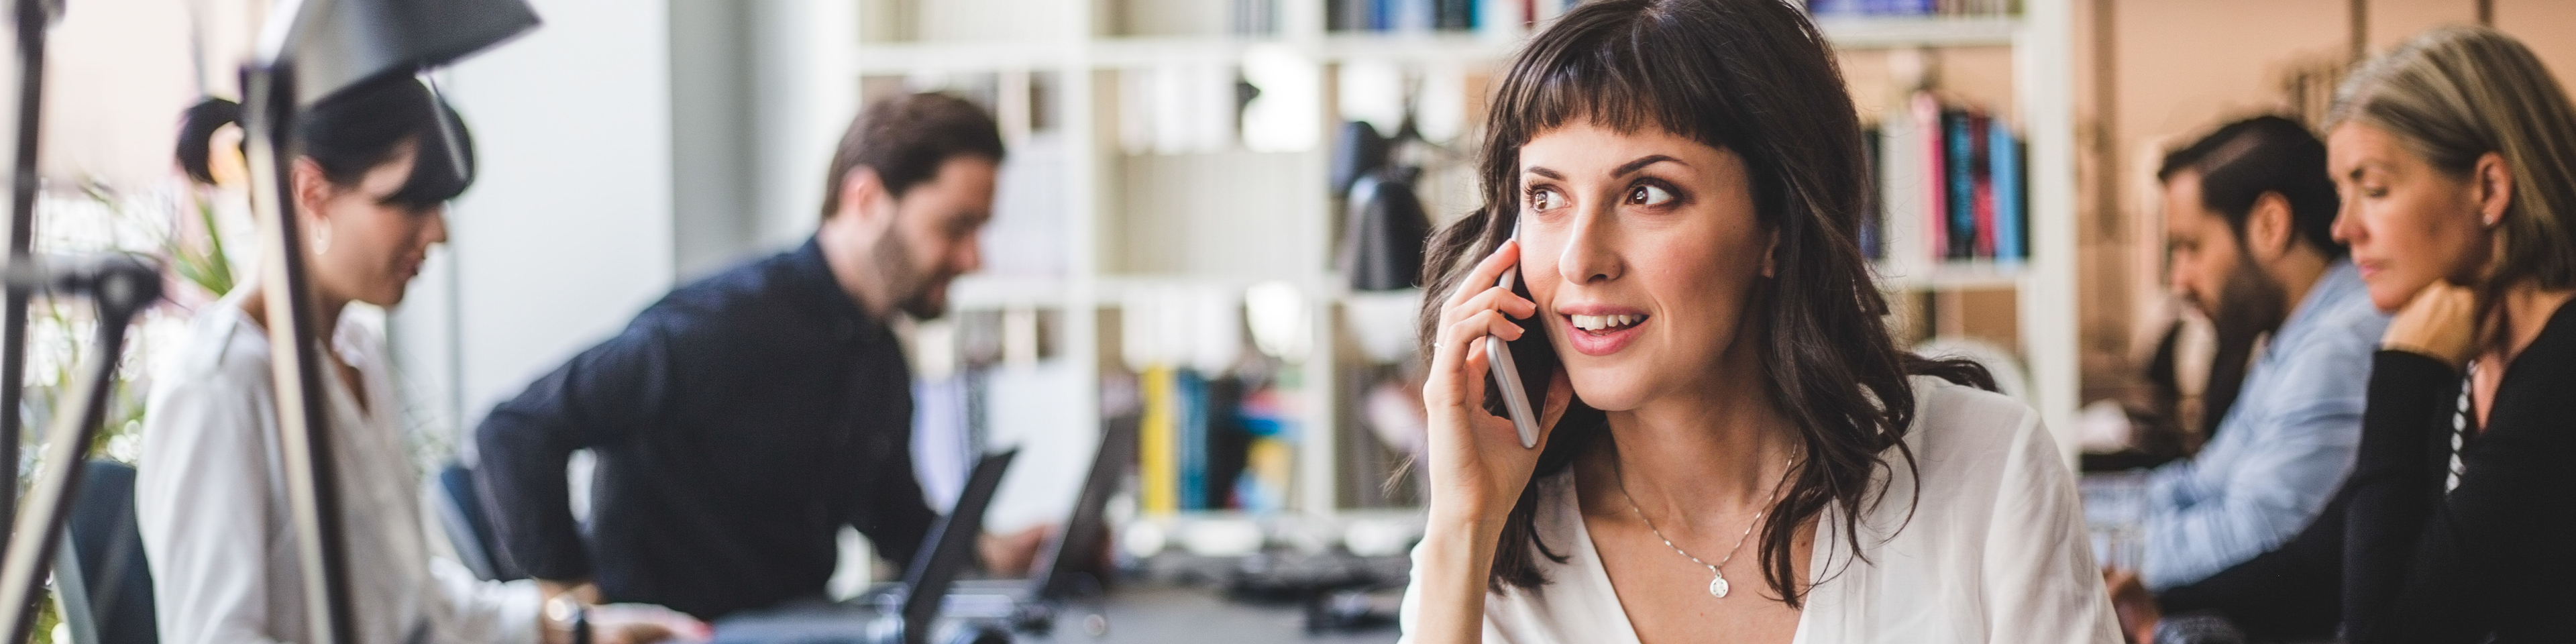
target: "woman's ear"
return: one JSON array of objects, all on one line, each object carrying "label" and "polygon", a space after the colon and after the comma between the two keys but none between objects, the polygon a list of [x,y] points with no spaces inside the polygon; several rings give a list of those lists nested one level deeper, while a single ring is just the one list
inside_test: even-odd
[{"label": "woman's ear", "polygon": [[328,218],[324,206],[337,190],[317,163],[309,158],[297,158],[293,163],[290,173],[291,191],[296,212],[320,220]]},{"label": "woman's ear", "polygon": [[2506,161],[2497,152],[2488,152],[2479,157],[2473,170],[2474,196],[2479,203],[2481,226],[2491,229],[2499,225],[2504,214],[2511,202],[2514,187],[2512,173]]},{"label": "woman's ear", "polygon": [[1764,234],[1766,238],[1765,249],[1760,268],[1760,274],[1766,278],[1776,278],[1776,256],[1779,245],[1779,235],[1776,227],[1767,228]]}]

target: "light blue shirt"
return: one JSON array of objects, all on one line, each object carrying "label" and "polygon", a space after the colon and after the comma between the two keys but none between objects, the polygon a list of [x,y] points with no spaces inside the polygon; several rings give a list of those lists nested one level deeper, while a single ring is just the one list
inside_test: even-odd
[{"label": "light blue shirt", "polygon": [[2353,263],[2339,261],[2330,266],[2277,331],[2250,370],[2233,405],[2220,422],[2214,437],[2195,457],[2161,466],[2149,473],[2141,581],[2156,591],[2196,582],[2287,542],[2320,513],[2351,468],[2358,446],[2372,358],[2389,318],[2375,309]]}]

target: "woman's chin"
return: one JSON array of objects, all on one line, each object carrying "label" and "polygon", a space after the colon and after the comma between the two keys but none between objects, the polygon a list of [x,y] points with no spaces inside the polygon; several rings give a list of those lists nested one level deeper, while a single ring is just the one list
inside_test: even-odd
[{"label": "woman's chin", "polygon": [[1568,374],[1576,396],[1591,408],[1606,412],[1621,412],[1634,410],[1643,400],[1642,375],[1621,373],[1610,370],[1583,370]]},{"label": "woman's chin", "polygon": [[2384,313],[2395,313],[2411,302],[2414,296],[2437,280],[2406,280],[2384,273],[2372,276],[2365,281],[2366,290],[2375,308]]}]

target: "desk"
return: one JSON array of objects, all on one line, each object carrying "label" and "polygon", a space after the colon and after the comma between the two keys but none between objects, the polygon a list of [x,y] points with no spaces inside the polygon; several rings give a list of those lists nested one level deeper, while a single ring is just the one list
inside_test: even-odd
[{"label": "desk", "polygon": [[[1129,586],[1114,593],[1104,605],[1069,604],[1060,611],[1052,637],[1024,637],[1019,641],[1073,644],[1106,643],[1167,643],[1220,641],[1243,644],[1388,644],[1398,639],[1393,623],[1375,629],[1307,634],[1301,610],[1294,605],[1264,606],[1225,601],[1216,589],[1162,586]],[[1083,619],[1105,607],[1108,631],[1097,639],[1083,631]]]},{"label": "desk", "polygon": [[[1121,587],[1105,599],[1068,603],[1059,611],[1053,632],[1045,636],[1017,632],[1016,642],[1047,644],[1187,643],[1220,641],[1241,644],[1388,644],[1398,637],[1392,624],[1368,630],[1309,634],[1304,631],[1302,611],[1296,606],[1251,605],[1223,600],[1220,591],[1212,588],[1135,584]],[[874,610],[846,605],[813,605],[728,618],[717,623],[716,644],[825,644],[857,641]],[[1084,620],[1093,613],[1105,616],[1107,631],[1097,638],[1085,631]]]}]

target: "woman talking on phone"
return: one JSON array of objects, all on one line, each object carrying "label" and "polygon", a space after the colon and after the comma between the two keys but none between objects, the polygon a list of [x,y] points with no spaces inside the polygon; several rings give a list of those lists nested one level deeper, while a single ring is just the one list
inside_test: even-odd
[{"label": "woman talking on phone", "polygon": [[[1485,207],[1442,230],[1432,242],[1423,337],[1429,339],[1429,520],[1405,603],[1405,637],[1412,642],[2116,642],[2117,636],[2081,522],[2073,480],[2032,409],[1979,387],[1990,379],[1975,365],[1921,360],[1897,349],[1882,321],[1886,307],[1854,239],[1871,191],[1856,114],[1825,39],[1797,8],[1777,0],[1597,0],[1571,10],[1534,38],[1513,62],[1493,100],[1481,170]],[[1511,420],[1488,413],[1488,339],[1513,342],[1539,419],[1535,447],[1525,447]]]}]

